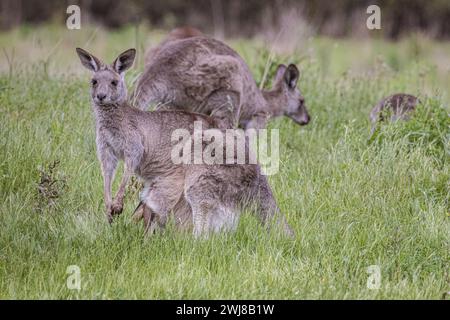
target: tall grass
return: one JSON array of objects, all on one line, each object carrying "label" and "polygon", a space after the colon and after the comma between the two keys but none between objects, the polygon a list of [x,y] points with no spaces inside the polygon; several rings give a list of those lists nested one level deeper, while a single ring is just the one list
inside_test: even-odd
[{"label": "tall grass", "polygon": [[[148,238],[143,238],[143,226],[130,221],[137,198],[135,192],[129,192],[124,213],[112,226],[107,225],[103,208],[101,175],[95,153],[94,130],[88,94],[88,75],[80,66],[73,47],[88,44],[87,49],[110,59],[123,50],[136,44],[132,29],[112,33],[91,29],[75,32],[53,27],[44,27],[33,31],[21,29],[0,35],[0,44],[15,55],[12,66],[2,59],[0,79],[0,148],[0,208],[0,298],[145,298],[235,298],[328,299],[439,298],[450,289],[449,267],[450,231],[449,225],[450,197],[448,90],[450,83],[449,75],[435,66],[441,63],[441,53],[450,53],[449,45],[418,38],[416,46],[408,46],[408,40],[396,44],[377,41],[356,42],[347,40],[313,39],[295,53],[284,57],[276,56],[269,70],[269,81],[278,63],[299,62],[302,74],[299,85],[306,99],[313,120],[307,127],[300,127],[286,119],[275,119],[269,127],[280,129],[280,172],[269,178],[278,202],[297,234],[294,241],[273,238],[250,216],[243,216],[236,233],[219,235],[197,242],[190,234],[178,233],[172,225],[164,232]],[[382,125],[374,139],[369,140],[368,110],[382,97],[400,90],[418,95],[425,101],[411,121]],[[248,62],[258,82],[262,79],[269,51],[258,41],[241,40],[230,42]],[[69,290],[66,285],[68,265],[78,265],[81,271],[81,291]],[[369,265],[379,265],[381,272],[381,287],[377,290],[367,289]],[[141,69],[139,65],[127,78],[130,85]],[[49,202],[45,196],[54,192],[57,196]],[[144,47],[149,40],[140,38],[138,45]],[[42,185],[42,172],[49,182]],[[149,39],[156,43],[151,32]]]}]

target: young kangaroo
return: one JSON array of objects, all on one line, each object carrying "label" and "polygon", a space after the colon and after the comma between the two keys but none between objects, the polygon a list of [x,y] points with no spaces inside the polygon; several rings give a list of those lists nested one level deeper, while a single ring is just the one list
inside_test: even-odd
[{"label": "young kangaroo", "polygon": [[264,128],[269,118],[285,115],[301,125],[307,125],[310,120],[305,104],[305,100],[297,87],[299,72],[295,65],[279,65],[276,74],[271,90],[260,90],[257,86],[248,67],[241,57],[232,49],[220,41],[204,36],[196,36],[181,39],[177,39],[163,43],[149,59],[132,95],[131,103],[143,110],[148,108],[150,104],[157,104],[156,109],[176,109],[192,111],[215,117],[223,128],[240,126],[244,128]]},{"label": "young kangaroo", "polygon": [[[93,72],[91,91],[92,104],[96,125],[96,144],[104,181],[104,194],[107,218],[111,222],[114,215],[122,213],[125,188],[131,175],[136,174],[144,181],[145,189],[140,198],[146,208],[146,230],[151,229],[154,218],[163,227],[171,211],[176,219],[185,220],[187,216],[192,218],[194,234],[198,236],[224,229],[234,229],[240,211],[250,206],[256,208],[255,212],[263,223],[276,222],[287,235],[292,235],[292,231],[285,221],[277,206],[266,177],[261,174],[259,165],[193,165],[175,164],[171,157],[173,147],[172,134],[175,129],[184,129],[192,133],[195,121],[201,121],[204,128],[212,128],[216,126],[214,120],[204,115],[177,111],[162,111],[148,112],[129,106],[126,101],[127,97],[123,73],[132,66],[136,50],[130,49],[120,54],[110,66],[78,47],[76,50],[83,65]],[[118,160],[124,160],[124,172],[116,197],[111,199],[111,184]]]},{"label": "young kangaroo", "polygon": [[385,121],[383,114],[387,111],[391,116],[389,120],[391,121],[402,120],[408,120],[410,115],[415,109],[420,100],[416,97],[412,95],[402,93],[398,93],[384,98],[376,104],[373,108],[370,113],[370,119],[372,126],[370,135],[372,136],[376,129],[377,123],[381,121]]}]

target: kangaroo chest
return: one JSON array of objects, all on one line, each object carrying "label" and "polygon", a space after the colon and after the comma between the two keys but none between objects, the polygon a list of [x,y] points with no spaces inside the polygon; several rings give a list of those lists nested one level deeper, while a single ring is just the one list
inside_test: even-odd
[{"label": "kangaroo chest", "polygon": [[100,127],[98,131],[98,142],[105,147],[108,148],[111,153],[116,157],[123,160],[124,158],[125,149],[127,146],[126,138],[119,128],[104,128]]}]

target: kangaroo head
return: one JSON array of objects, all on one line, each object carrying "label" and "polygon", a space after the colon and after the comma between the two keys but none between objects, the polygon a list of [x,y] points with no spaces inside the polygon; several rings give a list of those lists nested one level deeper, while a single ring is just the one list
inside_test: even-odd
[{"label": "kangaroo head", "polygon": [[86,51],[80,48],[75,48],[82,64],[94,73],[91,80],[91,97],[94,103],[101,106],[115,104],[120,104],[125,102],[127,98],[127,92],[124,77],[125,71],[132,66],[135,58],[136,50],[134,49],[130,49],[120,54],[111,65],[104,64],[102,61]]},{"label": "kangaroo head", "polygon": [[299,70],[293,63],[286,67],[286,66],[282,64],[278,66],[274,80],[272,92],[276,94],[275,100],[276,106],[271,107],[275,109],[274,115],[284,115],[290,118],[297,123],[301,125],[305,125],[309,123],[310,117],[307,111],[304,98],[297,86],[297,82],[299,77]]}]

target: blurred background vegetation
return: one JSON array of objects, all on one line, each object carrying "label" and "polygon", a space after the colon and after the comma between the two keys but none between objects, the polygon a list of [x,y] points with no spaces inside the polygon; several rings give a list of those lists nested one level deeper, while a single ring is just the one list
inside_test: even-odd
[{"label": "blurred background vegetation", "polygon": [[[441,39],[450,39],[450,0],[342,0],[338,1],[320,0],[311,1],[303,0],[276,0],[272,1],[250,0],[146,0],[64,0],[0,0],[1,17],[0,28],[4,30],[23,24],[35,24],[52,21],[60,23],[67,18],[66,9],[69,4],[78,4],[81,9],[82,21],[86,23],[100,24],[108,28],[118,28],[131,24],[145,23],[152,26],[165,29],[181,25],[191,25],[217,37],[248,37],[277,30],[287,21],[295,17],[297,23],[303,26],[304,32],[336,37],[353,36],[365,36],[369,34],[392,39],[396,39],[412,32],[425,34],[430,37]],[[365,22],[368,16],[365,9],[372,4],[380,5],[382,20],[382,29],[376,32],[367,30]]]}]

